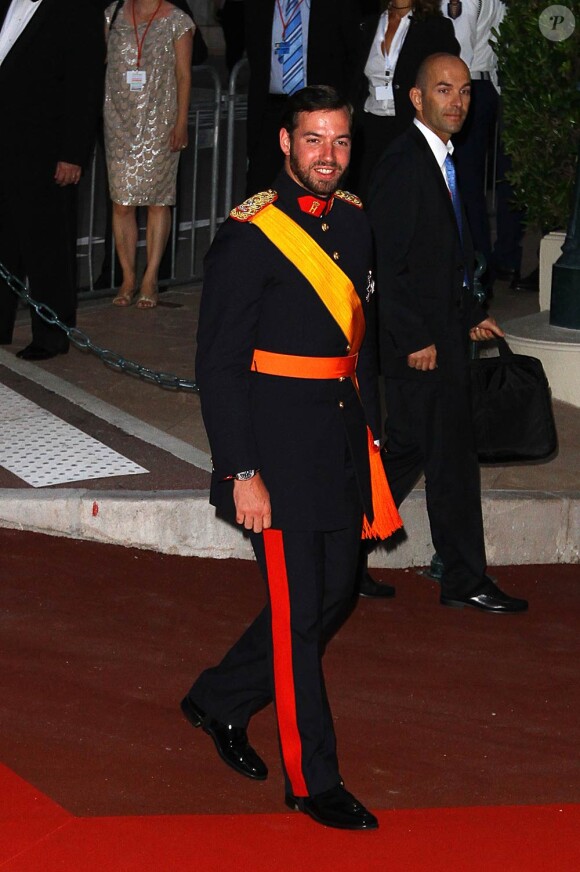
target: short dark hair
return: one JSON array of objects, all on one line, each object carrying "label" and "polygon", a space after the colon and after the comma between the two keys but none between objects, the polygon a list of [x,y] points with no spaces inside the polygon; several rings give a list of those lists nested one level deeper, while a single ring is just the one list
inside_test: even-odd
[{"label": "short dark hair", "polygon": [[353,107],[337,90],[330,86],[324,85],[316,85],[303,88],[288,97],[281,120],[281,127],[285,129],[291,134],[296,128],[298,124],[298,115],[305,112],[324,111],[345,110],[349,117],[349,124],[352,128]]}]

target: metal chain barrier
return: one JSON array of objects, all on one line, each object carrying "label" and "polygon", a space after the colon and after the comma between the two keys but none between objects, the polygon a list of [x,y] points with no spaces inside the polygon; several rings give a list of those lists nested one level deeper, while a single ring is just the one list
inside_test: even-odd
[{"label": "metal chain barrier", "polygon": [[42,319],[50,325],[56,326],[65,332],[70,342],[82,351],[89,351],[102,360],[104,364],[115,370],[124,372],[165,389],[200,392],[195,381],[181,378],[169,373],[157,372],[125,358],[120,354],[96,345],[86,334],[77,328],[71,327],[63,323],[49,306],[38,302],[31,297],[25,285],[16,277],[0,262],[0,276],[25,304],[31,306]]}]

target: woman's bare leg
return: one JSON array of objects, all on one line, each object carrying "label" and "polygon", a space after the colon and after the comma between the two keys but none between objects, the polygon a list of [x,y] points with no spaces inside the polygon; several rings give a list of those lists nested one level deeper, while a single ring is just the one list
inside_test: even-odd
[{"label": "woman's bare leg", "polygon": [[114,305],[125,306],[129,305],[136,290],[136,253],[138,232],[135,207],[123,205],[113,202],[112,223],[116,249],[122,269],[123,279],[117,295],[113,301]]},{"label": "woman's bare leg", "polygon": [[141,284],[139,299],[137,305],[141,308],[152,308],[157,304],[158,284],[158,275],[160,263],[167,244],[171,227],[171,211],[169,206],[148,206],[146,239],[147,245],[147,266]]}]

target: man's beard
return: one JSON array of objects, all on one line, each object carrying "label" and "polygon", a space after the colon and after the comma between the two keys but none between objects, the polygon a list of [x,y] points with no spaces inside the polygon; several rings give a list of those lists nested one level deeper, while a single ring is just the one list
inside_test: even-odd
[{"label": "man's beard", "polygon": [[[321,161],[317,161],[311,164],[306,167],[300,164],[291,150],[289,161],[290,167],[295,176],[306,189],[314,194],[321,196],[330,196],[336,191],[345,172],[345,168],[341,167],[337,162]],[[339,175],[326,180],[314,174],[314,167],[327,167],[339,170]]]}]

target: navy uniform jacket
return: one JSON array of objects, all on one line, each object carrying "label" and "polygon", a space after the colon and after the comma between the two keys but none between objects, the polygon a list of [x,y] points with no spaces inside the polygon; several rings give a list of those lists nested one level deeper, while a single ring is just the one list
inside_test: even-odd
[{"label": "navy uniform jacket", "polygon": [[468,376],[468,330],[487,317],[469,289],[464,288],[464,276],[467,269],[469,284],[473,283],[474,252],[466,217],[463,212],[463,240],[459,233],[450,195],[432,150],[421,131],[413,124],[406,133],[396,139],[381,159],[373,175],[369,200],[369,215],[376,243],[377,275],[381,329],[381,355],[382,371],[386,376],[425,379],[425,373],[407,366],[407,355],[433,344],[437,346],[437,368],[429,377],[466,381]]},{"label": "navy uniform jacket", "polygon": [[[309,194],[283,171],[276,180],[277,206],[292,218],[331,256],[338,251],[338,265],[352,280],[367,316],[367,330],[360,353],[357,372],[364,409],[351,379],[316,380],[275,376],[249,371],[254,349],[299,356],[330,357],[347,355],[347,340],[310,284],[258,227],[229,218],[218,233],[205,260],[205,274],[199,322],[196,376],[200,389],[202,412],[210,443],[214,467],[210,500],[226,518],[233,515],[232,482],[224,479],[242,470],[259,468],[272,500],[273,526],[280,529],[333,530],[348,526],[362,507],[372,519],[366,428],[367,420],[376,439],[381,431],[377,386],[374,299],[368,291],[371,262],[371,236],[366,216],[358,206],[335,197],[328,215],[319,219],[301,210],[297,198]],[[361,500],[353,507],[352,488],[345,483],[352,480],[352,466]]]}]

